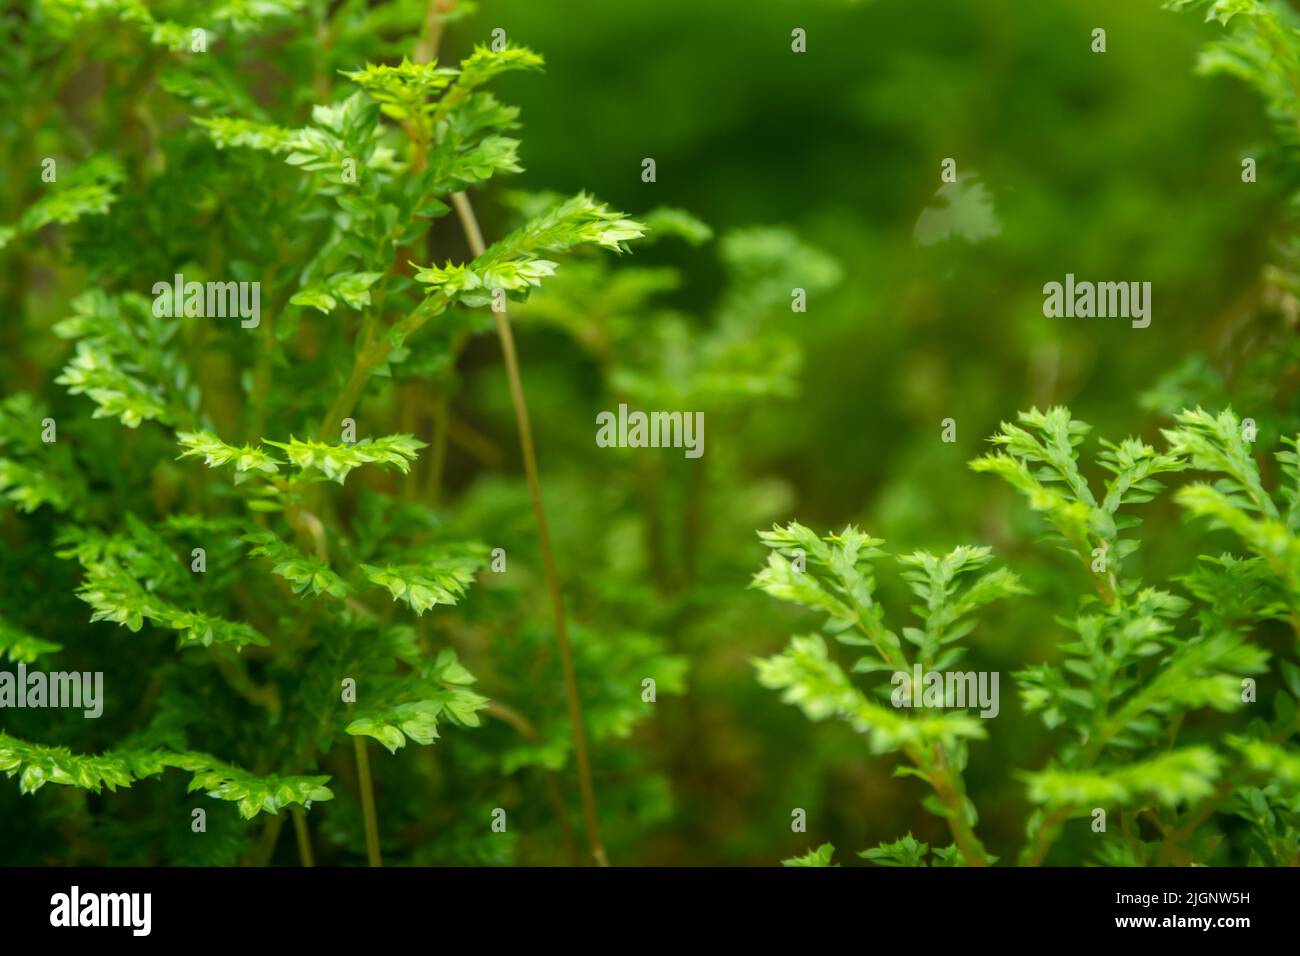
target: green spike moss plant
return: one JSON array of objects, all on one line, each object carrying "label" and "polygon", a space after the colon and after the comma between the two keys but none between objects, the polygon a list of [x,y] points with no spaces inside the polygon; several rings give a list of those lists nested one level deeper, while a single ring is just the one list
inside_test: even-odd
[{"label": "green spike moss plant", "polygon": [[[161,656],[129,740],[94,757],[0,733],[0,765],[29,794],[51,783],[99,792],[179,768],[246,818],[267,814],[261,836],[240,851],[252,863],[270,860],[289,808],[302,864],[315,862],[306,808],[334,796],[320,767],[340,770],[339,735],[351,736],[366,859],[379,866],[381,827],[365,736],[395,752],[409,741],[430,745],[442,726],[477,727],[480,712],[504,720],[540,752],[525,765],[547,767],[549,796],[566,843],[569,829],[554,774],[569,748],[505,704],[472,692],[473,677],[449,648],[433,653],[422,619],[428,610],[457,604],[487,561],[482,542],[439,538],[428,512],[383,523],[415,485],[386,495],[384,480],[340,490],[357,468],[409,475],[424,444],[405,432],[338,443],[346,419],[379,420],[361,405],[371,379],[423,360],[411,380],[454,361],[499,293],[520,301],[557,270],[550,256],[586,246],[622,252],[643,228],[585,195],[533,204],[524,224],[488,247],[482,240],[465,190],[518,167],[515,110],[483,89],[502,72],[540,69],[542,58],[518,46],[479,47],[454,68],[430,63],[451,3],[429,5],[416,61],[340,71],[352,92],[332,96],[334,41],[359,18],[366,24],[348,41],[392,59],[369,9],[271,4],[210,12],[222,44],[203,57],[187,56],[193,29],[138,10],[63,3],[43,19],[5,22],[31,48],[48,50],[57,72],[87,53],[71,41],[91,23],[110,31],[124,50],[141,53],[138,73],[112,97],[98,138],[105,151],[75,166],[0,228],[0,249],[21,257],[48,224],[85,225],[88,286],[53,332],[75,348],[57,382],[127,432],[132,456],[123,463],[103,426],[63,431],[73,442],[34,445],[30,425],[46,417],[41,398],[20,391],[0,402],[0,492],[24,514],[48,508],[52,551],[81,567],[78,596],[100,621],[175,635],[188,663],[208,663],[222,685],[191,684],[203,670]],[[553,616],[591,861],[605,865],[569,630],[540,492],[533,442],[509,318],[496,315]],[[316,101],[304,126],[278,126],[272,118],[299,112],[296,99],[261,105],[241,89],[240,56],[259,55],[243,38],[296,18],[312,21],[319,42],[307,48]],[[182,268],[197,275],[261,282],[261,328],[214,327],[209,316],[161,312],[138,290]],[[472,250],[467,263],[420,266],[433,221],[456,209]],[[33,661],[62,649],[0,619],[0,653]],[[161,192],[194,215],[198,228],[160,240],[150,207]],[[176,450],[233,480],[175,482]],[[442,403],[426,487],[438,488],[449,421]],[[411,611],[420,626],[408,629],[369,601],[376,589]],[[210,574],[189,574],[176,557],[197,542],[209,549]],[[166,480],[159,505],[129,497],[149,478]],[[188,741],[196,736],[212,749],[239,751],[251,769],[226,763]],[[245,560],[265,560],[272,570],[265,580],[233,572]],[[211,696],[208,713],[188,713],[177,695]],[[333,336],[353,338],[347,367],[337,365]],[[45,111],[62,93],[58,85],[38,91]],[[339,680],[356,682],[357,698],[340,702]],[[90,493],[87,474],[117,497]],[[313,421],[311,440],[292,436]]]},{"label": "green spike moss plant", "polygon": [[[1105,813],[1118,820],[1118,836],[1098,838],[1084,859],[1112,866],[1243,860],[1285,866],[1300,861],[1300,707],[1300,666],[1268,651],[1259,638],[1271,621],[1297,626],[1300,598],[1300,436],[1287,440],[1277,456],[1282,473],[1281,506],[1266,489],[1252,451],[1253,427],[1227,411],[1184,410],[1164,433],[1169,449],[1162,452],[1138,438],[1102,443],[1095,463],[1106,476],[1099,489],[1079,462],[1090,427],[1060,407],[1024,412],[990,439],[999,449],[970,463],[974,471],[1003,477],[1047,521],[1053,541],[1080,566],[1089,586],[1074,613],[1057,618],[1068,634],[1055,661],[1033,665],[1013,674],[1025,712],[1040,715],[1055,744],[1046,766],[1019,774],[1032,807],[1019,862],[1032,867],[1046,862],[1069,821],[1092,818],[1095,833],[1106,834]],[[971,613],[994,600],[1024,593],[1015,575],[1003,570],[973,575],[992,559],[987,548],[960,548],[940,557],[922,551],[900,558],[922,625],[890,631],[876,596],[874,565],[885,556],[878,541],[851,527],[825,539],[794,523],[760,535],[772,553],[753,585],[780,599],[815,609],[826,617],[823,630],[841,644],[864,649],[851,671],[862,675],[948,670],[966,654],[961,642],[975,632]],[[933,850],[933,865],[982,865],[990,860],[975,836],[976,813],[961,784],[970,742],[987,737],[984,726],[961,710],[900,711],[872,699],[890,696],[888,684],[860,690],[831,655],[821,635],[795,636],[785,652],[757,662],[759,680],[816,720],[837,716],[868,737],[873,753],[901,752],[911,763],[897,772],[925,780],[934,791],[924,806],[947,820],[955,844]],[[1164,491],[1163,476],[1191,470],[1212,473],[1215,482],[1186,484],[1174,495],[1178,506],[1237,537],[1244,554],[1201,555],[1166,587],[1147,584],[1135,572],[1141,519],[1131,512]],[[886,865],[927,865],[927,848],[910,835],[861,855]],[[1267,717],[1252,713],[1264,674],[1281,683]],[[798,865],[830,865],[828,844],[792,862]],[[1233,816],[1247,820],[1246,830],[1222,825]],[[1154,838],[1140,836],[1139,820],[1155,832]]]}]

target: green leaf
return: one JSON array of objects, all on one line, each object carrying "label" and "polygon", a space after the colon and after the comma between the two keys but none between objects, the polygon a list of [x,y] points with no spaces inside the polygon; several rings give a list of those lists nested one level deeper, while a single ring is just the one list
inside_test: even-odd
[{"label": "green leaf", "polygon": [[454,651],[445,648],[434,661],[412,674],[377,682],[371,695],[378,702],[359,709],[358,716],[345,727],[347,734],[371,736],[394,754],[409,740],[426,746],[439,737],[438,726],[442,720],[464,728],[480,726],[479,712],[488,705],[488,699],[468,689],[475,679],[460,663]]},{"label": "green leaf", "polygon": [[302,472],[318,471],[325,479],[342,484],[351,471],[366,464],[375,464],[396,470],[404,474],[408,473],[410,464],[417,456],[418,450],[428,446],[408,434],[397,434],[374,439],[365,439],[354,444],[330,444],[313,440],[304,441],[293,437],[286,443],[267,440],[263,443],[283,450],[291,463]]},{"label": "green leaf", "polygon": [[276,154],[284,154],[292,151],[300,135],[298,131],[236,117],[217,116],[213,117],[194,117],[193,122],[203,128],[218,149],[246,148]]},{"label": "green leaf", "polygon": [[823,867],[840,866],[832,862],[834,846],[828,842],[815,849],[810,850],[801,856],[790,858],[781,862],[784,867]]},{"label": "green leaf", "polygon": [[1208,747],[1188,747],[1124,765],[1090,771],[1073,771],[1055,768],[1025,775],[1029,786],[1029,800],[1050,807],[1062,807],[1078,813],[1089,812],[1093,807],[1139,806],[1149,799],[1167,807],[1203,799],[1211,794],[1220,771],[1221,759]]},{"label": "green leaf", "polygon": [[282,577],[290,583],[295,595],[310,591],[314,596],[324,593],[341,600],[351,593],[352,588],[323,561],[309,558],[268,531],[248,533],[241,540],[253,545],[248,554],[267,558],[273,563],[272,572]]},{"label": "green leaf", "polygon": [[212,797],[237,803],[240,815],[246,819],[263,812],[274,814],[287,805],[299,804],[308,809],[313,802],[331,800],[332,793],[327,786],[329,776],[257,776],[202,753],[125,748],[94,756],[72,754],[67,748],[28,743],[0,732],[0,771],[12,777],[20,774],[20,792],[33,793],[49,783],[71,786],[97,793],[106,788],[111,792],[121,788],[129,788],[135,781],[158,775],[169,767],[186,770],[194,774],[188,790],[204,790]]},{"label": "green leaf", "polygon": [[226,444],[210,431],[178,432],[177,441],[184,450],[178,458],[202,457],[204,464],[210,467],[221,467],[232,464],[239,473],[250,472],[271,475],[278,473],[283,463],[264,451],[249,445],[237,447]]},{"label": "green leaf", "polygon": [[915,840],[909,830],[906,836],[892,843],[882,843],[875,848],[860,852],[859,857],[870,860],[882,866],[907,867],[927,867],[926,858],[929,851],[928,844]]},{"label": "green leaf", "polygon": [[63,645],[39,638],[17,628],[0,617],[0,654],[14,662],[33,663],[43,656],[55,653],[63,649]]},{"label": "green leaf", "polygon": [[361,570],[368,581],[388,590],[395,601],[403,602],[419,615],[437,605],[455,605],[463,597],[472,581],[479,562],[473,559],[456,557],[423,565],[388,565],[381,567],[363,564]]},{"label": "green leaf", "polygon": [[842,669],[828,657],[826,643],[820,636],[793,637],[784,653],[753,661],[762,686],[783,691],[781,700],[798,706],[810,720],[819,721],[833,716],[850,723],[856,731],[867,736],[872,752],[879,754],[910,748],[922,748],[937,744],[951,746],[964,739],[983,739],[986,732],[979,719],[957,712],[926,712],[916,717],[905,716],[904,711],[875,704],[853,685]]},{"label": "green leaf", "polygon": [[556,264],[541,255],[563,253],[583,245],[594,245],[617,252],[626,252],[628,242],[644,235],[644,227],[582,193],[538,216],[491,246],[469,264],[417,268],[416,281],[430,286],[430,293],[439,292],[448,300],[472,307],[487,305],[492,302],[492,290],[499,289],[519,295],[540,284],[542,280],[554,274]]},{"label": "green leaf", "polygon": [[83,165],[72,167],[50,193],[29,206],[16,225],[15,232],[32,233],[52,223],[71,224],[89,216],[105,215],[117,198],[115,190],[125,181],[125,173],[119,162],[106,156],[100,156]]}]

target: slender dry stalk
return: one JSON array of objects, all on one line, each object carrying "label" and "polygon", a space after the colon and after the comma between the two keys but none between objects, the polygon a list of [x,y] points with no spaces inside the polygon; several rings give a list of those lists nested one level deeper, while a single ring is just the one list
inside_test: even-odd
[{"label": "slender dry stalk", "polygon": [[376,808],[365,740],[362,735],[353,736],[360,794],[363,812],[369,866],[382,867],[378,835]]},{"label": "slender dry stalk", "polygon": [[302,810],[295,808],[291,810],[301,865],[305,867],[314,867],[314,860],[310,836],[305,814]]},{"label": "slender dry stalk", "polygon": [[445,19],[455,6],[455,0],[429,0],[426,9],[426,16],[421,37],[415,51],[415,61],[419,63],[428,62],[436,55],[445,26]]},{"label": "slender dry stalk", "polygon": [[[573,730],[575,752],[588,846],[593,859],[599,866],[608,866],[608,861],[602,844],[586,739],[563,601],[547,522],[543,506],[531,428],[512,331],[506,310],[496,311],[497,326],[510,387],[525,472],[541,550],[546,581],[552,607],[556,637],[561,657],[570,722]],[[478,222],[468,198],[462,191],[452,195],[452,202],[464,230],[473,257],[481,256],[486,248]]]}]

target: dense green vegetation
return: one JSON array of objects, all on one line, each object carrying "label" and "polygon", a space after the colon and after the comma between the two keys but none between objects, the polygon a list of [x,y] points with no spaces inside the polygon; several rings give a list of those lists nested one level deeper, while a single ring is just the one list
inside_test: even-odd
[{"label": "dense green vegetation", "polygon": [[[103,673],[102,715],[45,706],[0,711],[0,863],[750,864],[867,862],[885,865],[1295,863],[1300,853],[1298,358],[1294,202],[1300,183],[1300,19],[1278,0],[1066,3],[960,0],[848,2],[319,0],[10,0],[0,23],[0,669]],[[1044,285],[1065,278],[1151,283],[1151,322],[1045,315]],[[703,414],[703,452],[600,445],[597,416],[623,407]],[[900,709],[896,676],[919,669],[999,676],[996,708]]]}]

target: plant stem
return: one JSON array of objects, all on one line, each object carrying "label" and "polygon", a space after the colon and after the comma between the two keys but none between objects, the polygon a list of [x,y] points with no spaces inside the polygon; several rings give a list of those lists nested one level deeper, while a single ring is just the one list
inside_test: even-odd
[{"label": "plant stem", "polygon": [[950,812],[947,819],[954,841],[970,867],[987,867],[989,863],[987,852],[966,819],[963,795],[960,789],[960,779],[953,771],[942,744],[936,746],[935,772],[929,778],[938,798]]},{"label": "plant stem", "polygon": [[357,734],[354,738],[358,783],[363,812],[368,859],[370,867],[382,867],[379,843],[376,810],[372,782],[364,737]]},{"label": "plant stem", "polygon": [[1038,828],[1030,845],[1023,851],[1019,865],[1026,867],[1039,867],[1059,834],[1061,826],[1069,816],[1069,809],[1061,807],[1048,814],[1043,820]]},{"label": "plant stem", "polygon": [[448,437],[450,404],[448,396],[443,390],[435,400],[433,415],[434,428],[431,454],[429,459],[426,483],[426,491],[429,505],[436,507],[440,500],[443,476],[445,471],[446,453]]},{"label": "plant stem", "polygon": [[246,860],[247,865],[260,866],[268,866],[273,855],[283,823],[283,815],[277,814],[268,816],[265,823],[257,845],[250,853]]},{"label": "plant stem", "polygon": [[[560,650],[570,722],[572,728],[589,853],[598,865],[607,867],[608,863],[600,836],[597,809],[571,647],[568,637],[564,604],[542,500],[532,434],[513,336],[505,308],[496,313],[498,331],[510,387],[525,472],[538,534],[546,581],[552,606],[556,638]],[[478,258],[486,251],[483,237],[468,197],[461,191],[451,197],[473,255]]]},{"label": "plant stem", "polygon": [[437,52],[445,26],[445,18],[455,6],[455,0],[428,0],[423,32],[415,52],[415,62],[426,63],[433,59]]},{"label": "plant stem", "polygon": [[305,813],[301,810],[296,808],[291,811],[294,825],[301,865],[305,867],[314,867],[313,853]]},{"label": "plant stem", "polygon": [[[318,432],[322,438],[338,425],[341,420],[350,415],[361,397],[372,373],[385,361],[393,348],[385,335],[380,318],[382,298],[364,315],[353,365],[346,382],[321,421]],[[435,56],[442,36],[445,16],[455,7],[455,0],[428,0],[424,33],[415,51],[416,62],[427,62]],[[418,308],[397,324],[394,330],[404,338],[422,326],[434,313]],[[414,145],[410,168],[414,171],[423,169],[427,161],[428,139],[413,139]],[[389,275],[401,270],[406,259],[402,249],[397,249]],[[408,126],[408,136],[415,132]],[[436,121],[431,128],[436,130]]]},{"label": "plant stem", "polygon": [[372,312],[368,311],[364,316],[357,340],[358,344],[353,367],[343,388],[338,393],[329,409],[322,418],[318,431],[318,437],[324,439],[326,435],[337,431],[342,420],[350,415],[359,400],[374,369],[380,365],[390,350],[382,341],[382,335],[376,343],[376,332],[377,322]]}]

